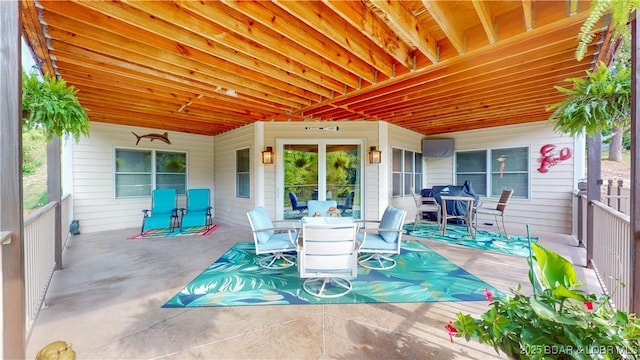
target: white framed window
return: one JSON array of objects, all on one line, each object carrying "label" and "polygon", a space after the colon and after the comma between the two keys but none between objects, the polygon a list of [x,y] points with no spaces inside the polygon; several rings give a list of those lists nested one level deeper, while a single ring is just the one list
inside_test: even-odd
[{"label": "white framed window", "polygon": [[236,150],[236,197],[245,198],[250,198],[250,153],[249,148],[244,148]]},{"label": "white framed window", "polygon": [[513,198],[529,199],[530,183],[530,164],[529,147],[514,147],[512,148],[500,148],[466,151],[457,151],[455,157],[455,172],[456,184],[462,184],[467,180],[471,181],[474,190],[479,196],[490,197],[499,197],[503,189],[514,189]]},{"label": "white framed window", "polygon": [[150,197],[152,189],[176,188],[177,194],[184,195],[187,187],[187,154],[183,152],[116,148],[114,157],[115,181],[115,199],[141,197]]},{"label": "white framed window", "polygon": [[417,152],[398,148],[393,148],[392,151],[393,155],[392,174],[392,196],[394,197],[411,196],[410,189],[412,187],[418,191],[422,188],[422,154]]}]

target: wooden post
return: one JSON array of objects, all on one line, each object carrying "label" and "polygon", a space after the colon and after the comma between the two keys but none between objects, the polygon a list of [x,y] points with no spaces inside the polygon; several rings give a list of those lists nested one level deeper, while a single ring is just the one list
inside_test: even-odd
[{"label": "wooden post", "polygon": [[2,245],[2,279],[3,302],[2,311],[2,347],[0,357],[7,359],[25,359],[26,326],[24,257],[22,176],[21,172],[22,166],[21,81],[21,44],[20,1],[0,1],[0,59],[0,141],[2,148],[0,155],[0,231],[10,233],[10,243]]},{"label": "wooden post", "polygon": [[617,197],[618,195],[617,204],[617,210],[620,211],[621,211],[622,205],[622,198],[623,180],[619,179],[617,182]]},{"label": "wooden post", "polygon": [[62,228],[63,224],[61,224],[62,219],[61,212],[61,166],[60,139],[56,136],[54,136],[47,146],[47,180],[48,202],[56,202],[55,213],[55,231],[54,235],[55,247],[55,270],[62,270]]},{"label": "wooden post", "polygon": [[640,284],[637,283],[640,278],[640,203],[637,200],[637,196],[640,192],[640,167],[636,166],[640,158],[640,146],[638,142],[640,135],[639,121],[640,117],[639,108],[637,102],[640,91],[638,77],[640,69],[637,58],[639,47],[638,39],[640,35],[637,23],[637,11],[636,11],[631,22],[632,26],[632,63],[631,124],[631,146],[630,159],[631,163],[630,184],[630,227],[631,237],[630,264],[632,264],[631,277],[628,286],[631,286],[630,293],[630,313],[638,313],[640,310]]},{"label": "wooden post", "polygon": [[586,262],[587,262],[586,266],[592,267],[593,252],[594,236],[594,208],[592,204],[593,201],[600,201],[600,196],[602,183],[601,174],[601,135],[599,134],[595,136],[588,136],[587,141],[588,166],[587,169],[587,232],[586,236],[587,240],[586,246],[587,250]]}]

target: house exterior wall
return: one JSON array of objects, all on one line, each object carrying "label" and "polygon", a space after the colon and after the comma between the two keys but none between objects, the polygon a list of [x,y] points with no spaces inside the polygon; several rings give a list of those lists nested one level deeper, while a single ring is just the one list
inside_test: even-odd
[{"label": "house exterior wall", "polygon": [[[439,137],[455,138],[455,151],[466,150],[479,150],[495,148],[528,146],[530,158],[529,170],[530,176],[530,199],[510,199],[505,215],[508,229],[519,234],[526,234],[525,224],[530,224],[532,232],[541,231],[571,234],[572,199],[570,194],[577,186],[580,174],[576,169],[582,169],[580,162],[583,158],[581,153],[585,150],[576,146],[577,141],[572,137],[555,133],[547,121],[470,131],[451,133]],[[448,158],[426,158],[425,165],[426,180],[425,189],[436,185],[454,184],[455,175],[455,157]],[[555,145],[556,153],[565,148],[569,149],[572,156],[548,168],[546,174],[537,170],[540,166],[541,148],[548,144]],[[495,222],[492,218],[481,219],[480,222],[486,221]]]},{"label": "house exterior wall", "polygon": [[[258,122],[212,137],[180,133],[169,133],[172,145],[145,139],[137,146],[132,131],[140,135],[159,132],[158,130],[97,123],[92,124],[91,135],[72,145],[72,159],[66,163],[72,167],[72,181],[64,183],[72,185],[74,217],[81,222],[81,231],[90,232],[141,226],[142,210],[150,207],[150,198],[114,199],[114,147],[170,150],[187,152],[188,168],[188,188],[205,187],[212,189],[212,201],[215,219],[224,223],[247,226],[246,212],[262,204],[275,219],[277,194],[276,173],[277,165],[262,165],[261,152],[267,146],[272,146],[278,159],[276,144],[281,139],[338,139],[361,140],[363,145],[363,218],[378,220],[387,204],[407,209],[407,223],[415,219],[415,206],[411,196],[392,197],[392,148],[421,152],[421,140],[429,137],[385,122]],[[582,151],[575,151],[583,143],[571,137],[556,134],[546,122],[533,123],[454,133],[438,136],[454,138],[456,151],[507,147],[528,146],[530,150],[530,199],[511,199],[507,212],[507,219],[510,229],[515,227],[518,233],[524,233],[524,224],[530,224],[533,230],[571,233],[571,193],[582,176]],[[454,183],[454,158],[423,158],[423,188]],[[236,197],[236,149],[249,148],[251,176],[250,198]],[[538,171],[541,146],[552,143],[557,149],[569,148],[573,156],[550,167],[545,174]],[[367,158],[370,146],[375,146],[382,151],[382,164],[369,164]],[[338,132],[305,129],[305,127],[339,126]],[[184,196],[179,196],[179,207],[184,205]]]},{"label": "house exterior wall", "polygon": [[[80,231],[89,233],[108,230],[140,227],[142,222],[142,209],[148,209],[151,205],[151,198],[115,199],[114,148],[155,149],[159,150],[180,151],[187,153],[187,188],[210,188],[214,191],[212,154],[214,141],[213,137],[181,133],[169,133],[170,145],[157,140],[142,139],[136,147],[136,138],[131,132],[141,135],[161,132],[160,130],[98,123],[94,122],[91,126],[90,137],[81,139],[72,145],[73,160],[71,164],[73,177],[72,183],[74,218],[80,220]],[[178,196],[178,206],[184,206],[186,196]]]},{"label": "house exterior wall", "polygon": [[[424,137],[424,135],[415,132],[393,125],[389,125],[388,138],[388,147],[386,150],[388,165],[386,176],[388,180],[388,186],[390,190],[392,186],[392,160],[393,156],[392,151],[395,148],[421,153],[421,142]],[[395,207],[401,208],[407,210],[407,215],[404,222],[414,222],[416,210],[414,200],[410,195],[408,196],[393,197],[391,191],[389,190],[388,198],[390,203]],[[425,171],[424,160],[423,163],[423,185],[424,183]],[[420,189],[415,190],[419,193]]]},{"label": "house exterior wall", "polygon": [[[255,145],[255,138],[256,125],[252,124],[216,136],[215,141],[213,161],[215,168],[215,202],[216,220],[224,223],[248,226],[246,213],[257,205],[256,200],[256,188],[263,184],[256,184],[256,168],[262,165],[259,158],[262,149]],[[249,148],[251,173],[250,178],[250,198],[241,198],[236,196],[236,150]]]}]

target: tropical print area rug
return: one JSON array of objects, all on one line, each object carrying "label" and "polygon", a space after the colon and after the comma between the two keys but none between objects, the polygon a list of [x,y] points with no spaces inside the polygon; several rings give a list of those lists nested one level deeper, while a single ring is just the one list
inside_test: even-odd
[{"label": "tropical print area rug", "polygon": [[172,229],[160,229],[150,230],[146,232],[144,236],[141,236],[139,233],[135,235],[128,237],[129,240],[150,238],[165,237],[188,236],[205,236],[210,234],[217,229],[221,225],[217,224],[213,224],[208,230],[205,226],[189,227],[185,228],[181,233],[180,228]]},{"label": "tropical print area rug", "polygon": [[[427,239],[476,248],[489,251],[493,251],[512,255],[525,256],[529,256],[529,242],[527,236],[509,235],[508,240],[504,234],[493,232],[478,230],[475,239],[468,232],[466,226],[447,225],[446,234],[443,236],[441,231],[435,223],[425,223],[419,222],[415,231],[412,231],[413,227],[413,223],[407,224],[404,227],[408,235]],[[532,237],[530,241],[538,241],[537,237]]]},{"label": "tropical print area rug", "polygon": [[240,241],[187,285],[164,305],[165,308],[186,307],[214,307],[252,305],[320,304],[339,303],[391,303],[457,301],[485,301],[485,288],[495,294],[499,293],[496,289],[459,267],[418,241],[405,241],[400,254],[395,256],[398,265],[392,269],[379,271],[359,267],[358,278],[352,279],[353,289],[342,297],[326,299],[315,298],[302,290],[302,282],[296,266],[275,270],[264,269],[258,265],[253,243]]}]

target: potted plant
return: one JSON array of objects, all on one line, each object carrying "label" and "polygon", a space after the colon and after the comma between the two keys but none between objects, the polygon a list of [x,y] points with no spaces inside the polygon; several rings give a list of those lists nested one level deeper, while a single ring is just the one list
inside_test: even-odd
[{"label": "potted plant", "polygon": [[23,124],[26,129],[42,129],[48,141],[55,135],[61,137],[66,134],[72,134],[77,142],[81,135],[89,136],[89,120],[86,112],[76,97],[77,91],[73,86],[69,86],[63,79],[59,79],[47,75],[41,81],[36,73],[27,74],[22,72],[22,96]]},{"label": "potted plant", "polygon": [[485,290],[485,294],[490,302],[488,310],[477,318],[458,312],[456,321],[451,322],[445,326],[451,337],[464,337],[468,342],[472,337],[481,343],[492,345],[496,350],[516,359],[637,359],[640,351],[640,322],[636,315],[613,309],[609,306],[607,294],[597,298],[596,294],[586,294],[578,288],[582,283],[578,281],[573,265],[560,255],[537,244],[530,242],[531,248],[529,278],[534,291],[532,295],[523,294],[519,283],[509,296],[496,296]]}]

